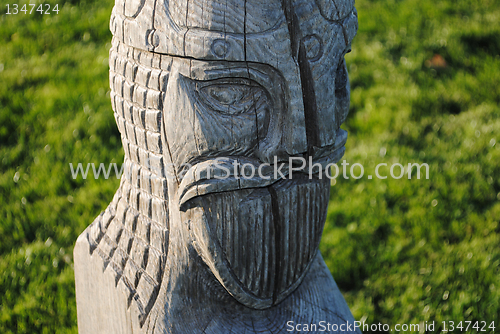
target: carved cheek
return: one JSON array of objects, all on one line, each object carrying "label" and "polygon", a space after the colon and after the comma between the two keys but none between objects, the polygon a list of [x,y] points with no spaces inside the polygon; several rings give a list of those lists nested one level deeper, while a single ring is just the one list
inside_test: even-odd
[{"label": "carved cheek", "polygon": [[261,140],[266,136],[269,120],[270,102],[266,93],[261,86],[227,82],[217,84],[205,83],[192,80],[179,74],[172,73],[164,103],[165,130],[167,140],[174,164],[179,167],[183,164],[207,158],[226,156],[253,156]]},{"label": "carved cheek", "polygon": [[194,99],[193,98],[187,81],[179,73],[175,71],[171,73],[164,100],[164,108],[163,112],[166,143],[167,148],[173,163],[178,169],[183,164],[188,163],[194,157],[198,156],[198,146],[196,140],[196,124]]}]

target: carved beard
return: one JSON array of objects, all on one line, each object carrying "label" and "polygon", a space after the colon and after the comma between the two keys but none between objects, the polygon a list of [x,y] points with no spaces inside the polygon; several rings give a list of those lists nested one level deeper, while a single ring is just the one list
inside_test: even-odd
[{"label": "carved beard", "polygon": [[327,178],[310,180],[307,174],[299,174],[292,180],[281,180],[269,187],[239,190],[210,194],[194,198],[188,204],[189,226],[194,242],[194,247],[219,281],[232,296],[247,307],[263,309],[276,305],[288,296],[299,286],[306,274],[316,254],[324,225],[329,199],[330,182]]}]

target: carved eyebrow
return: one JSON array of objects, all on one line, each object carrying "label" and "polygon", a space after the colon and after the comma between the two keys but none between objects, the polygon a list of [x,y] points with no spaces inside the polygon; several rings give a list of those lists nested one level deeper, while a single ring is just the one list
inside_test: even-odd
[{"label": "carved eyebrow", "polygon": [[267,89],[276,84],[276,77],[281,77],[278,71],[269,65],[244,62],[209,61],[200,61],[192,60],[190,63],[189,75],[185,75],[188,73],[181,73],[184,75],[194,80],[201,81],[210,81],[214,80],[236,78],[252,80]]},{"label": "carved eyebrow", "polygon": [[249,79],[247,68],[244,65],[240,68],[225,69],[219,68],[211,68],[203,69],[203,77],[199,79],[196,74],[191,76],[192,79],[196,79],[202,81],[209,81],[227,78],[228,79],[234,78],[235,79],[241,78],[244,79]]},{"label": "carved eyebrow", "polygon": [[226,86],[228,87],[232,85],[244,85],[250,87],[255,87],[264,88],[254,80],[243,77],[222,77],[217,79],[200,81],[199,80],[195,80],[197,83],[197,88],[200,89],[209,87],[222,86]]}]

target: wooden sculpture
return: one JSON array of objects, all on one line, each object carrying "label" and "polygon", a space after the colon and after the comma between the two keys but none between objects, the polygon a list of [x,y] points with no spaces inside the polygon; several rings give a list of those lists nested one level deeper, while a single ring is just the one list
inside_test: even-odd
[{"label": "wooden sculpture", "polygon": [[116,0],[110,26],[114,36],[110,56],[111,101],[125,151],[125,174],[111,204],[80,236],[74,251],[79,330],[81,334],[111,333],[278,333],[289,331],[299,324],[335,325],[353,324],[354,320],[318,250],[330,196],[330,180],[324,176],[326,166],[342,157],[347,134],[339,128],[347,116],[349,105],[349,84],[344,58],[357,31],[357,14],[352,0]]}]

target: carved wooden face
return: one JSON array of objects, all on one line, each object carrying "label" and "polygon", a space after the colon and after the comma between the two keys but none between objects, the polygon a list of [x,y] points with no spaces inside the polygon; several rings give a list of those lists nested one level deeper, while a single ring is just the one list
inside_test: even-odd
[{"label": "carved wooden face", "polygon": [[[242,169],[234,172],[234,162],[251,164],[257,172],[260,164],[287,161],[291,157],[312,157],[314,162],[335,160],[344,149],[345,135],[339,128],[347,114],[349,103],[349,86],[344,60],[345,50],[328,53],[318,49],[318,38],[312,35],[302,42],[299,62],[304,62],[295,80],[302,84],[303,108],[291,111],[289,100],[297,97],[291,96],[290,83],[282,72],[268,64],[247,62],[207,61],[174,57],[163,106],[164,137],[173,166],[169,173],[176,176],[178,186],[174,204],[182,208],[181,218],[188,226],[194,247],[219,281],[231,295],[246,306],[259,309],[270,307],[282,301],[300,284],[316,254],[324,225],[329,198],[330,181],[325,177],[321,179],[304,174],[296,174],[293,179],[266,179],[257,175],[251,179],[241,178]],[[291,127],[304,134],[298,141],[288,132]],[[217,159],[223,159],[226,168],[232,175],[221,180],[213,177],[229,175]],[[344,37],[339,35],[340,43],[345,43]],[[299,110],[303,117],[294,118]],[[293,155],[288,152],[294,146]]]},{"label": "carved wooden face", "polygon": [[[282,144],[286,128],[283,124],[288,113],[284,89],[285,83],[277,70],[268,65],[239,62],[199,61],[176,58],[172,63],[163,110],[165,141],[174,166],[179,185],[175,205],[182,205],[182,221],[188,225],[195,249],[229,293],[242,303],[253,308],[267,308],[283,300],[300,284],[316,254],[326,216],[330,185],[328,179],[308,178],[307,174],[297,175],[292,179],[266,179],[257,175],[250,179],[241,179],[241,169],[234,173],[234,162],[247,163],[258,169],[260,163],[281,161],[286,154]],[[332,154],[332,147],[313,157],[316,162]],[[223,159],[232,175],[224,174],[217,159]],[[215,175],[224,176],[228,178],[214,179]],[[349,95],[343,93],[339,98],[343,99]],[[211,172],[212,179],[205,176]],[[344,87],[347,82],[342,78]]]}]

